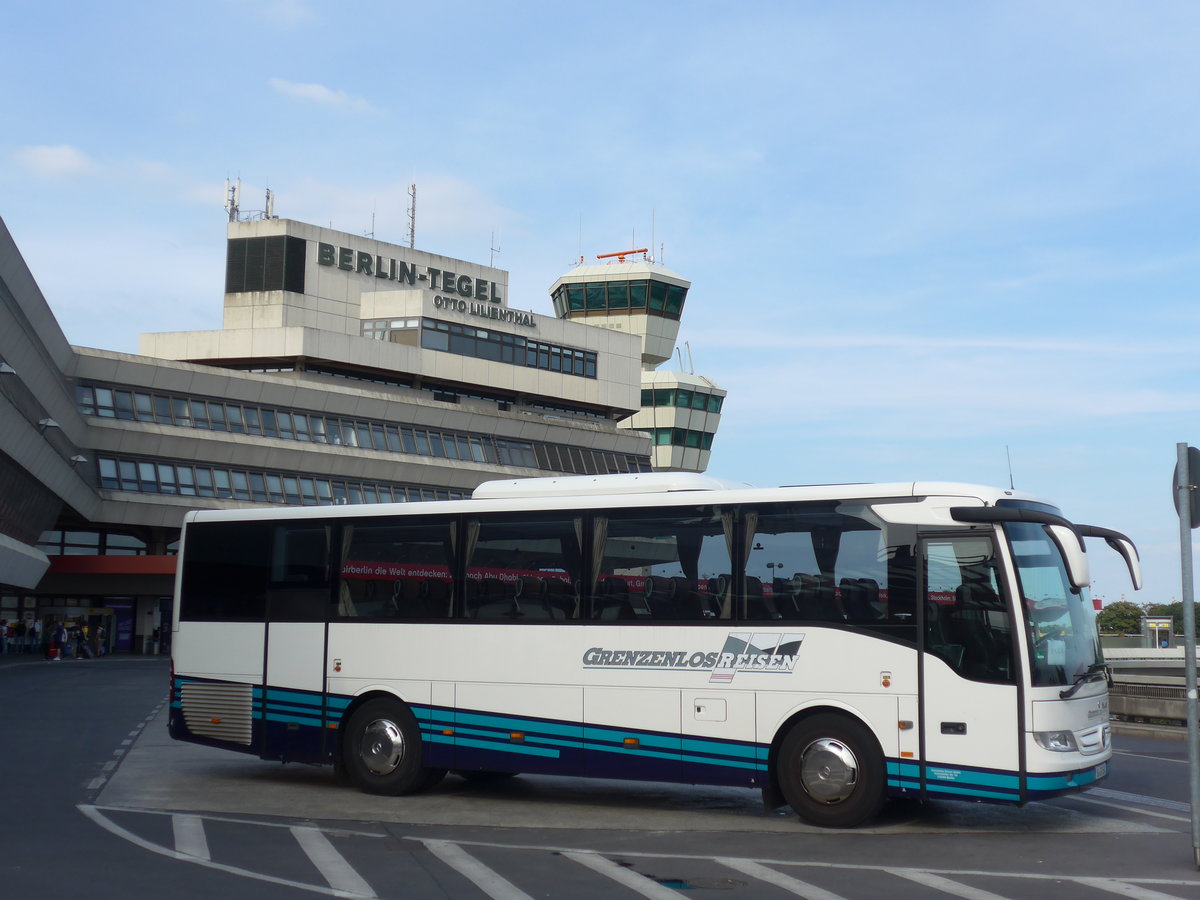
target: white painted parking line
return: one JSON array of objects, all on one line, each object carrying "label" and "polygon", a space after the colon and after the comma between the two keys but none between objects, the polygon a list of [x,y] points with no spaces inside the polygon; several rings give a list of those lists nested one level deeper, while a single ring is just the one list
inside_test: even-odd
[{"label": "white painted parking line", "polygon": [[1191,823],[1190,817],[1178,816],[1146,809],[1140,809],[1132,808],[1127,804],[1110,802],[1085,796],[1072,795],[1061,799],[1063,799],[1116,809],[1141,815],[1181,822]]},{"label": "white painted parking line", "polygon": [[316,867],[332,889],[341,893],[355,897],[373,898],[377,896],[372,888],[337,850],[321,831],[313,828],[296,826],[289,829],[301,848]]},{"label": "white painted parking line", "polygon": [[203,821],[200,817],[191,815],[172,815],[172,824],[176,851],[200,859],[207,860],[211,859],[207,842]]},{"label": "white painted parking line", "polygon": [[1186,765],[1189,763],[1187,759],[1168,758],[1130,751],[1115,750],[1114,754],[1158,761],[1168,762]]},{"label": "white painted parking line", "polygon": [[1095,878],[1075,877],[1073,881],[1098,890],[1105,891],[1136,900],[1178,900],[1177,897],[1124,882],[1101,878]]},{"label": "white painted parking line", "polygon": [[576,862],[629,888],[639,894],[652,900],[679,900],[679,893],[612,861],[605,857],[592,852],[566,851],[563,856]]},{"label": "white painted parking line", "polygon": [[906,869],[887,869],[889,873],[960,898],[964,900],[1009,900],[1003,896],[984,890],[972,887],[928,872]]},{"label": "white painted parking line", "polygon": [[110,833],[148,851],[174,859],[188,862],[247,878],[330,896],[343,896],[325,886],[308,884],[209,860],[188,856],[175,850],[149,841],[131,832],[104,816],[100,808],[89,805],[78,805],[80,812]]},{"label": "white painted parking line", "polygon": [[467,878],[494,900],[534,900],[529,895],[519,889],[509,881],[468,854],[457,845],[446,841],[427,839],[422,839],[421,843],[443,862]]},{"label": "white painted parking line", "polygon": [[792,877],[750,860],[718,857],[715,861],[725,866],[795,894],[808,900],[845,900],[839,895]]},{"label": "white painted parking line", "polygon": [[1133,803],[1146,806],[1160,807],[1190,814],[1191,806],[1187,802],[1172,800],[1103,788],[1090,788],[1086,796]]}]

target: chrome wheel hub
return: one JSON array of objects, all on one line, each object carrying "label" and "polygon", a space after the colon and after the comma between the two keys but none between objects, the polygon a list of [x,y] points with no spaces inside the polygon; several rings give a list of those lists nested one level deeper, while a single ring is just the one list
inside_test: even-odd
[{"label": "chrome wheel hub", "polygon": [[371,722],[365,729],[360,743],[359,754],[367,769],[375,775],[387,775],[396,770],[404,756],[404,738],[398,726],[390,720],[381,719]]},{"label": "chrome wheel hub", "polygon": [[848,746],[835,739],[825,738],[813,741],[805,749],[801,757],[801,782],[806,792],[814,799],[821,803],[832,804],[843,802],[851,796],[858,782],[859,765],[855,756]]}]

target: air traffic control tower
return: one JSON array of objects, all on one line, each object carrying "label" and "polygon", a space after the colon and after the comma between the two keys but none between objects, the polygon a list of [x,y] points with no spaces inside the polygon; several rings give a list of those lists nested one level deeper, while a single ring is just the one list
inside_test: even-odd
[{"label": "air traffic control tower", "polygon": [[721,410],[727,392],[708,379],[696,374],[658,370],[674,356],[681,316],[691,284],[676,273],[652,261],[646,248],[598,255],[599,265],[585,265],[582,258],[577,266],[556,280],[550,290],[556,316],[639,336],[642,343],[641,410],[620,422],[619,427],[647,432],[652,438],[652,468],[657,471],[704,472],[708,466],[713,439],[719,426]]}]

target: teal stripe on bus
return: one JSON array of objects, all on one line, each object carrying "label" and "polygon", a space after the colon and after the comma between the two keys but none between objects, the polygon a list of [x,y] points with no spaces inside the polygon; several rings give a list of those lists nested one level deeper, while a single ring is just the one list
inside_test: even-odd
[{"label": "teal stripe on bus", "polygon": [[493,727],[507,731],[533,732],[572,738],[582,738],[584,729],[581,725],[562,722],[551,722],[506,716],[458,711],[454,715],[454,724],[461,724]]},{"label": "teal stripe on bus", "polygon": [[681,758],[683,761],[723,767],[745,769],[756,771],[767,771],[768,767],[765,763],[757,762],[747,762],[709,757],[694,756],[684,753]]},{"label": "teal stripe on bus", "polygon": [[761,746],[756,744],[726,743],[688,737],[684,736],[682,743],[683,751],[715,757],[725,756],[750,758],[756,760],[765,760],[769,754],[769,747]]},{"label": "teal stripe on bus", "polygon": [[455,735],[455,746],[466,746],[502,752],[553,758],[560,758],[560,752],[556,750],[530,746],[518,743],[504,743],[497,741],[486,741],[470,739]]},{"label": "teal stripe on bus", "polygon": [[940,782],[927,782],[927,790],[932,793],[949,794],[962,796],[1011,801],[1018,801],[1020,797],[1019,793],[1013,792],[978,790]]}]

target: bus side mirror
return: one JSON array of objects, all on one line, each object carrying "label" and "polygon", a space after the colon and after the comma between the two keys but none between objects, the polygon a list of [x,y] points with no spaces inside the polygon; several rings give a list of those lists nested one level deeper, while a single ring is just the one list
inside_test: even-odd
[{"label": "bus side mirror", "polygon": [[1140,561],[1136,548],[1132,541],[1122,533],[1101,527],[1084,525],[1076,525],[1077,530],[1082,537],[1099,537],[1104,539],[1110,547],[1117,551],[1123,558],[1127,566],[1134,589],[1141,590],[1143,583]]},{"label": "bus side mirror", "polygon": [[1107,543],[1123,557],[1129,572],[1134,589],[1141,590],[1143,585],[1142,573],[1140,565],[1140,560],[1136,549],[1132,542],[1124,538],[1106,538]]},{"label": "bus side mirror", "polygon": [[1059,549],[1066,566],[1071,585],[1076,590],[1088,587],[1091,581],[1088,561],[1080,538],[1074,529],[1064,525],[1044,524],[1043,528]]}]

